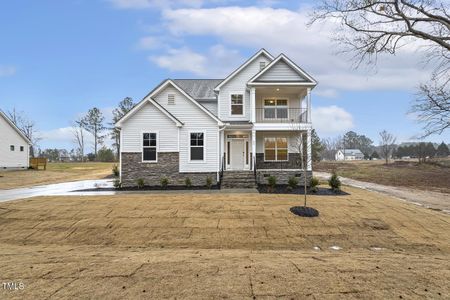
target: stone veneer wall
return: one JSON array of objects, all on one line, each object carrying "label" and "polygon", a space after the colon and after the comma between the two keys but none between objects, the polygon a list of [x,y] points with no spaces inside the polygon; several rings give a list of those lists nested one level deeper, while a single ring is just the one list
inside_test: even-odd
[{"label": "stone veneer wall", "polygon": [[160,186],[160,182],[161,178],[166,177],[169,179],[169,186],[172,185],[185,186],[185,178],[189,177],[193,186],[205,186],[207,177],[211,177],[213,184],[217,184],[217,176],[215,172],[191,173],[179,173],[179,152],[158,152],[158,163],[142,163],[142,152],[127,153],[121,153],[122,159],[121,169],[122,175],[122,186],[127,187],[137,186],[136,180],[140,178],[144,179],[145,185],[152,186]]},{"label": "stone veneer wall", "polygon": [[288,161],[272,162],[265,162],[264,159],[264,153],[257,153],[256,156],[256,164],[257,170],[262,169],[299,169],[300,167],[298,164],[300,158],[300,154],[296,153],[289,153],[288,156]]},{"label": "stone veneer wall", "polygon": [[[289,177],[297,177],[299,186],[304,186],[304,172],[301,170],[266,170],[262,169],[257,171],[257,184],[268,184],[267,180],[269,176],[275,176],[277,180],[277,184],[288,184]],[[312,171],[306,171],[307,183],[308,187],[310,185],[310,181],[312,177]]]}]

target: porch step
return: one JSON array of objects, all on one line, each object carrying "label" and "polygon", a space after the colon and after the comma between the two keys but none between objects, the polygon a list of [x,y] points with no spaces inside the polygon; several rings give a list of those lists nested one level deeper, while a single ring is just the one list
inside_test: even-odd
[{"label": "porch step", "polygon": [[237,188],[235,189],[244,188],[256,188],[257,186],[255,180],[254,175],[252,171],[225,171],[223,175],[222,180],[221,188]]}]

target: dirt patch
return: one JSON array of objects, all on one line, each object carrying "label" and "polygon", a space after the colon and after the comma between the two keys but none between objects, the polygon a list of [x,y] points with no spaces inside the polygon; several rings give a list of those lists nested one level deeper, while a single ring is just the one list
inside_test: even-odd
[{"label": "dirt patch", "polygon": [[21,281],[26,287],[22,290],[0,290],[0,298],[12,299],[35,298],[186,298],[339,298],[346,297],[378,299],[393,298],[448,298],[450,289],[447,277],[450,266],[450,216],[374,193],[354,188],[345,187],[346,195],[335,197],[314,195],[308,197],[308,205],[321,213],[317,218],[301,218],[292,214],[288,209],[302,204],[296,195],[256,194],[149,194],[87,197],[44,197],[0,203],[0,271],[3,281]]},{"label": "dirt patch", "polygon": [[341,176],[363,181],[376,183],[384,185],[403,187],[410,187],[416,189],[428,190],[445,193],[450,193],[450,168],[447,164],[436,162],[419,164],[418,162],[410,161],[396,161],[386,165],[381,161],[326,162],[325,161],[314,164],[314,171],[330,172],[335,171]]}]

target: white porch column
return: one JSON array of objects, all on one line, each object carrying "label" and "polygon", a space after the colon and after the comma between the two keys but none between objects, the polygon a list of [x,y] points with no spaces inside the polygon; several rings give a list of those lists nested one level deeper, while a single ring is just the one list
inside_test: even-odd
[{"label": "white porch column", "polygon": [[307,88],[307,122],[310,123],[311,123],[311,88]]},{"label": "white porch column", "polygon": [[311,171],[312,169],[312,146],[311,133],[311,129],[308,129],[307,132],[307,171]]},{"label": "white porch column", "polygon": [[252,139],[252,170],[254,170],[256,162],[256,130],[252,129],[252,135],[251,133]]},{"label": "white porch column", "polygon": [[255,89],[256,88],[252,87],[250,89],[250,102],[251,118],[251,122],[254,123],[255,123],[256,119],[256,106],[255,93],[256,95]]}]

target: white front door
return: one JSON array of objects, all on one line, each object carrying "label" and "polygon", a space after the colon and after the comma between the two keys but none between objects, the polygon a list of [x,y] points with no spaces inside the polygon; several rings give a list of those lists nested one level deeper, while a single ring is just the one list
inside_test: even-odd
[{"label": "white front door", "polygon": [[244,140],[238,139],[234,139],[232,140],[231,141],[231,168],[234,170],[243,170],[244,168],[245,155]]}]

